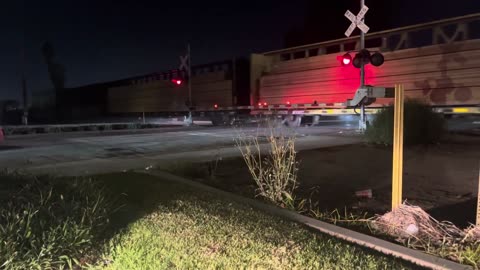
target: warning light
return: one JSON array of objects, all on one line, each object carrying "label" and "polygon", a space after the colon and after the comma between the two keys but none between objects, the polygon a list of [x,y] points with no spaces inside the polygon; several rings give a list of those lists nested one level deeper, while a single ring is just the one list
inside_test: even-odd
[{"label": "warning light", "polygon": [[260,102],[259,101],[258,106],[262,106],[262,103]]},{"label": "warning light", "polygon": [[218,104],[214,104],[214,108],[217,109],[218,108]]},{"label": "warning light", "polygon": [[170,80],[173,81],[171,82],[177,85],[181,85],[182,84],[182,80],[178,79],[174,79]]},{"label": "warning light", "polygon": [[263,106],[267,106],[267,102],[265,102],[264,101]]},{"label": "warning light", "polygon": [[378,67],[379,66],[381,66],[384,62],[384,57],[381,53],[377,52],[375,52],[375,53],[371,55],[370,60],[371,64]]},{"label": "warning light", "polygon": [[352,61],[353,66],[357,68],[361,68],[363,64],[364,65],[372,64],[374,66],[381,66],[384,62],[384,56],[379,52],[374,52],[372,55],[370,51],[363,49],[357,53]]},{"label": "warning light", "polygon": [[351,54],[347,53],[345,54],[341,57],[341,62],[343,66],[346,66],[351,64],[352,60]]},{"label": "warning light", "polygon": [[286,104],[289,105],[291,104],[290,101],[287,101]]}]

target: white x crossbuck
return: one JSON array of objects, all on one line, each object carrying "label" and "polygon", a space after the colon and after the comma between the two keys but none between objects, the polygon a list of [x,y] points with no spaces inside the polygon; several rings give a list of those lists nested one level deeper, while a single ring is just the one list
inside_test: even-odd
[{"label": "white x crossbuck", "polygon": [[188,54],[184,56],[180,56],[180,60],[181,64],[179,69],[182,70],[188,70],[188,66],[189,56]]},{"label": "white x crossbuck", "polygon": [[345,33],[346,36],[349,37],[357,26],[363,33],[367,33],[369,31],[369,27],[363,22],[363,19],[369,8],[367,6],[363,6],[363,7],[360,11],[356,17],[352,12],[348,10],[346,11],[345,16],[346,17],[352,22],[351,24]]}]

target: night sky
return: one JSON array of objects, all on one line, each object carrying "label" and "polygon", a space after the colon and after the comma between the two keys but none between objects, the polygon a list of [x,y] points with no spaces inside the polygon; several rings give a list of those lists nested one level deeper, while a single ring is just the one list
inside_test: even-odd
[{"label": "night sky", "polygon": [[[66,87],[73,87],[99,82],[120,79],[137,75],[177,68],[179,55],[183,54],[187,43],[191,44],[194,65],[246,55],[252,52],[262,52],[284,47],[286,34],[295,34],[300,43],[318,41],[342,36],[349,23],[343,15],[347,7],[357,14],[360,1],[346,0],[307,0],[285,1],[281,0],[205,1],[191,1],[91,0],[44,0],[18,0],[4,3],[0,12],[0,29],[2,36],[0,47],[0,99],[20,97],[21,52],[23,47],[25,53],[24,62],[28,91],[35,91],[53,88],[48,75],[47,68],[40,50],[43,41],[50,41],[55,49],[57,61],[66,67]],[[398,0],[394,1],[376,0],[365,0],[370,9],[366,19],[372,31],[472,13],[480,12],[480,0]]]}]

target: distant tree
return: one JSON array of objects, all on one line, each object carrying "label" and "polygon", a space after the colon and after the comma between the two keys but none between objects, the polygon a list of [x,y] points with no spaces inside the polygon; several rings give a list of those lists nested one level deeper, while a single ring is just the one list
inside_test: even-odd
[{"label": "distant tree", "polygon": [[48,70],[51,82],[56,90],[65,89],[65,69],[63,65],[55,61],[55,51],[53,46],[49,41],[43,43],[41,48]]}]

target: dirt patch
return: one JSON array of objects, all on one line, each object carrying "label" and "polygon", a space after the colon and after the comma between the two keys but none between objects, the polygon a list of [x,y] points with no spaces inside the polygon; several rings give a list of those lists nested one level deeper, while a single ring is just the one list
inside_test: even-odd
[{"label": "dirt patch", "polygon": [[[324,209],[345,208],[362,208],[376,213],[388,211],[390,207],[392,154],[392,147],[374,146],[362,144],[344,146],[302,151],[297,155],[300,161],[300,169],[298,177],[300,184],[299,193],[304,197],[310,197],[318,202]],[[403,196],[410,204],[417,205],[426,210],[431,210],[435,213],[442,212],[441,218],[447,218],[449,214],[434,209],[453,209],[455,217],[461,217],[463,213],[459,213],[457,207],[446,207],[473,200],[477,193],[478,174],[480,155],[480,137],[472,137],[454,136],[437,145],[421,146],[406,148],[404,154],[404,191]],[[215,185],[231,191],[247,194],[251,194],[255,186],[242,159],[236,158],[221,161],[215,173]],[[360,201],[354,196],[355,190],[372,189],[373,193],[373,199]],[[459,223],[475,222],[473,220],[464,220],[472,216],[465,214],[463,220],[456,218]]]}]

